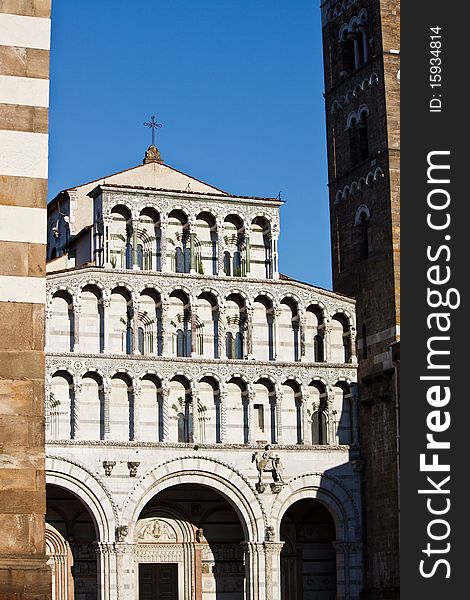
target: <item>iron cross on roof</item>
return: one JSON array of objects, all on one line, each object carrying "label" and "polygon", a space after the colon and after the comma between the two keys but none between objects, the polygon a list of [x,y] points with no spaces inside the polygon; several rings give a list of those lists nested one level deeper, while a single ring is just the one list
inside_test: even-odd
[{"label": "iron cross on roof", "polygon": [[144,123],[144,126],[148,127],[151,129],[152,133],[152,146],[155,146],[155,129],[157,128],[161,128],[163,124],[157,123],[156,119],[154,115],[152,115],[149,121]]}]

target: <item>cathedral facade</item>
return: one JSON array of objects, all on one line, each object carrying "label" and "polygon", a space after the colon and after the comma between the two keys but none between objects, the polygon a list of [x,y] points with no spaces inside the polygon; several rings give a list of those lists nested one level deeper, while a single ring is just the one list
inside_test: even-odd
[{"label": "cathedral facade", "polygon": [[49,206],[46,324],[46,467],[47,497],[46,538],[56,600],[143,600],[154,598],[156,588],[161,600],[225,600],[358,599],[363,585],[361,481],[356,375],[355,302],[347,297],[302,283],[278,273],[279,199],[233,196],[163,164],[158,150],[151,145],[141,166],[60,192]]}]

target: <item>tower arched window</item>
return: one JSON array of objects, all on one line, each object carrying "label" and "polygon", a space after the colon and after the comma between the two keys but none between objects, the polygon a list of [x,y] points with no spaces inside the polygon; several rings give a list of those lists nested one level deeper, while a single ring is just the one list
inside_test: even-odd
[{"label": "tower arched window", "polygon": [[145,351],[144,344],[144,340],[145,336],[143,327],[139,327],[138,330],[138,350],[140,354],[145,354],[144,349]]},{"label": "tower arched window", "polygon": [[360,243],[361,245],[360,250],[360,254],[361,260],[366,260],[369,256],[369,219],[368,215],[364,212],[362,212],[360,218]]},{"label": "tower arched window", "polygon": [[352,36],[350,32],[346,29],[342,35],[341,43],[342,65],[342,70],[346,73],[351,73],[355,68],[355,62],[354,41]]},{"label": "tower arched window", "polygon": [[357,127],[357,122],[356,118],[352,118],[350,122],[348,130],[349,140],[349,146],[350,162],[351,166],[357,165],[358,160],[358,153],[357,132],[358,128]]},{"label": "tower arched window", "polygon": [[366,110],[362,110],[359,120],[357,124],[358,134],[358,151],[359,161],[365,160],[369,155],[368,123],[368,114]]}]

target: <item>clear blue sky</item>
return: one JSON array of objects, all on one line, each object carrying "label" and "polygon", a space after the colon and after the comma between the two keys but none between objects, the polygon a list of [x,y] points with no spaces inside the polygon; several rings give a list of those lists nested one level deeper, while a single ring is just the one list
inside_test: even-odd
[{"label": "clear blue sky", "polygon": [[321,31],[319,0],[132,0],[54,0],[53,5],[51,70],[49,198],[54,197],[59,190],[139,164],[150,141],[150,133],[142,124],[154,113],[165,126],[157,132],[157,144],[166,163],[236,195],[277,196],[280,190],[286,203],[281,212],[280,269],[286,275],[324,287],[331,287],[329,231],[323,90]]}]

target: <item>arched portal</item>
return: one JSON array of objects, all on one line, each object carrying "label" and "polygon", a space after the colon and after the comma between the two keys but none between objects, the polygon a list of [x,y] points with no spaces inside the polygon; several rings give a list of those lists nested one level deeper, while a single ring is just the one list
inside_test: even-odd
[{"label": "arched portal", "polygon": [[307,600],[311,599],[332,600],[337,599],[336,562],[336,555],[334,545],[336,538],[336,529],[334,521],[328,509],[316,499],[305,498],[297,501],[286,511],[281,521],[280,532],[281,539],[284,543],[281,553],[281,600]]},{"label": "arched portal", "polygon": [[169,487],[152,497],[140,512],[134,533],[134,555],[136,559],[134,584],[139,593],[134,596],[140,600],[154,599],[156,589],[165,590],[167,600],[177,600],[185,595],[185,590],[194,590],[196,598],[203,600],[219,600],[225,598],[240,600],[244,599],[245,575],[242,543],[246,538],[238,515],[231,504],[222,494],[204,485],[186,483]]},{"label": "arched portal", "polygon": [[85,504],[75,495],[66,489],[52,484],[47,484],[46,491],[47,512],[46,517],[46,539],[49,558],[49,563],[53,567],[53,589],[55,593],[54,600],[76,600],[88,598],[99,598],[97,556],[94,545],[98,538],[96,527],[91,514]]}]

